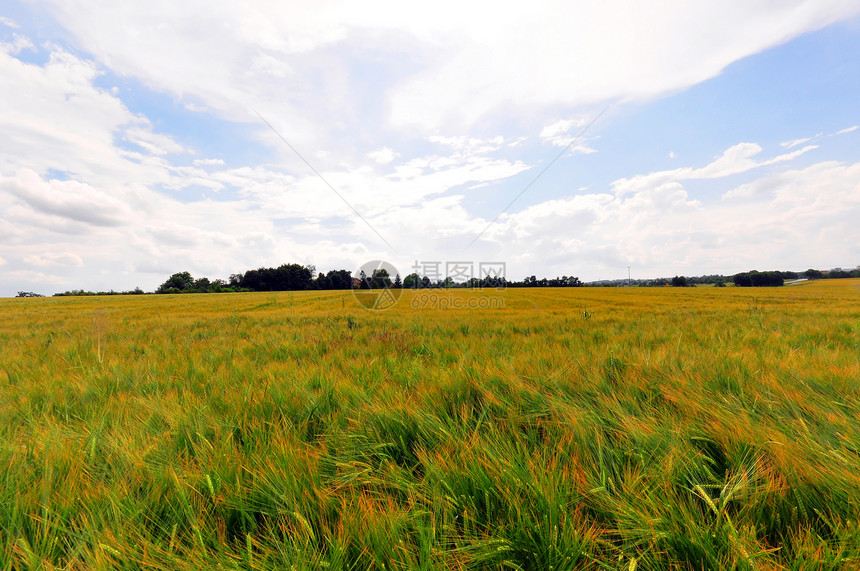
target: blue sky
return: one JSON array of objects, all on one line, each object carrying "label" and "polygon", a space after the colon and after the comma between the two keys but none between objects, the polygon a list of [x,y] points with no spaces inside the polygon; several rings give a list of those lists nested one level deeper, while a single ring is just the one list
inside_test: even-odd
[{"label": "blue sky", "polygon": [[352,271],[371,259],[385,259],[407,274],[416,262],[506,262],[508,277],[575,275],[585,281],[633,276],[644,278],[774,269],[855,267],[860,259],[860,1],[723,2],[711,7],[682,2],[539,2],[535,3],[259,2],[251,8],[223,2],[153,2],[144,4],[73,0],[34,3],[11,1],[0,12],[0,297],[26,290],[47,294],[70,289],[153,289],[176,271],[217,279],[252,268],[295,262]]}]

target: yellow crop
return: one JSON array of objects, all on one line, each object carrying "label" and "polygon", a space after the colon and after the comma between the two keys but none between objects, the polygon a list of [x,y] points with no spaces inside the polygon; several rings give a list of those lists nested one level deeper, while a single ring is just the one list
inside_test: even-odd
[{"label": "yellow crop", "polygon": [[229,569],[591,569],[778,569],[803,561],[806,568],[858,568],[860,555],[860,280],[826,280],[780,288],[597,288],[405,291],[391,308],[364,310],[350,291],[19,299],[0,299],[0,569],[52,568]]}]

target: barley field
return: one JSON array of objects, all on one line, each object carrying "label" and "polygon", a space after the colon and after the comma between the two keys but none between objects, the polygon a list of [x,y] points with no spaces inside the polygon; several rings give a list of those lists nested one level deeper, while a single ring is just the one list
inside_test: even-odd
[{"label": "barley field", "polygon": [[0,300],[0,570],[35,569],[619,569],[860,569],[860,280],[828,280],[781,288],[598,288],[404,291],[396,305],[382,312],[364,309],[350,291]]}]

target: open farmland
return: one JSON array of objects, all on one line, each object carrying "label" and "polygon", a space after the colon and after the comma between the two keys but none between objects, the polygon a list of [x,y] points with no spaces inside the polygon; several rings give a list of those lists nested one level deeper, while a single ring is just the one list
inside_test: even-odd
[{"label": "open farmland", "polygon": [[423,291],[405,291],[395,307],[377,312],[362,309],[350,292],[0,299],[0,569],[280,569],[582,569],[855,569],[860,567],[860,280],[832,280],[782,288],[591,288],[434,291],[436,304]]}]

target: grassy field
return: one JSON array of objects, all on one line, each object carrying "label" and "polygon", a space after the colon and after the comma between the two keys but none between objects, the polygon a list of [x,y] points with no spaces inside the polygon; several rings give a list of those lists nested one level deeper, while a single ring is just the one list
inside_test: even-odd
[{"label": "grassy field", "polygon": [[702,288],[593,288],[466,291],[406,292],[392,309],[374,312],[362,308],[349,292],[19,299],[0,299],[0,569],[804,569],[860,569],[860,280],[829,280],[776,289]]}]

